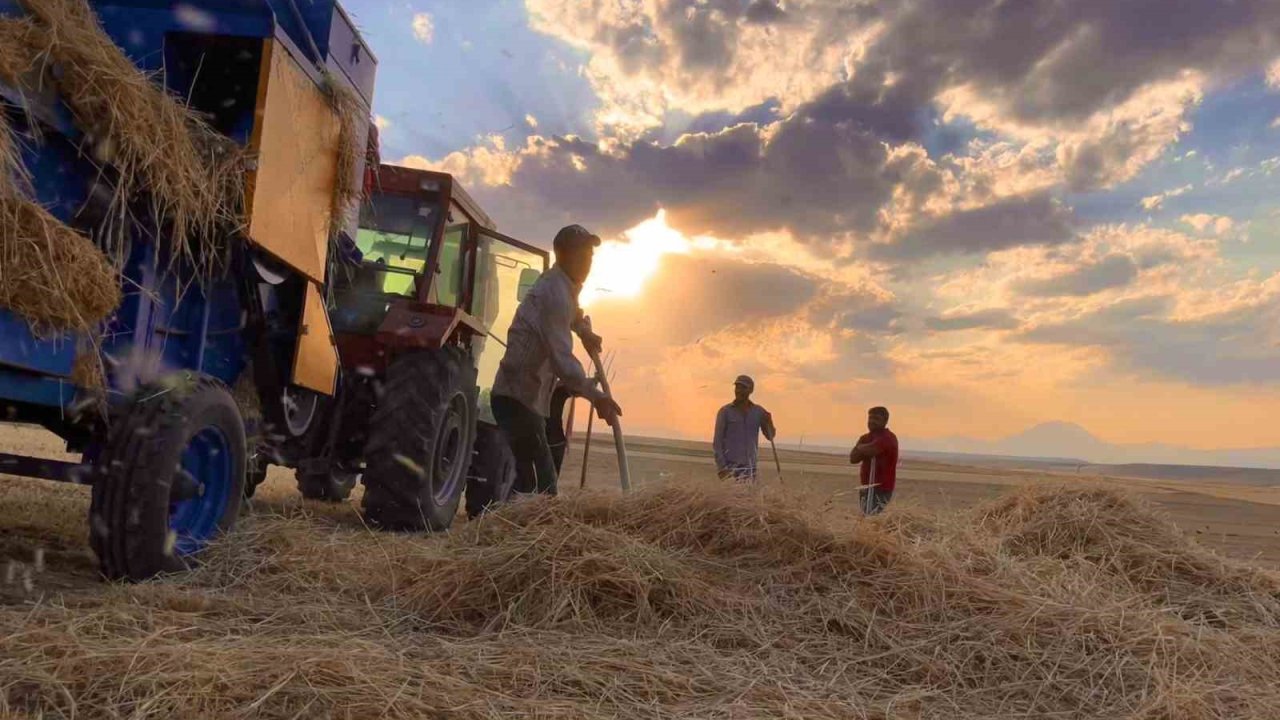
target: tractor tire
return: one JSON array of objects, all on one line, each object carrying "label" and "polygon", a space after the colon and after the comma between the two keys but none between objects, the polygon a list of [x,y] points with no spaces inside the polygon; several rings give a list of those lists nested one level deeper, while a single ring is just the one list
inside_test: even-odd
[{"label": "tractor tire", "polygon": [[173,382],[144,387],[113,421],[97,465],[91,505],[90,540],[104,576],[113,580],[143,581],[162,573],[186,571],[194,566],[198,555],[215,536],[230,529],[238,518],[246,480],[246,443],[242,418],[230,392],[219,381],[203,376],[186,376]]},{"label": "tractor tire", "polygon": [[467,483],[466,496],[466,511],[469,519],[475,519],[490,509],[509,501],[516,479],[516,462],[505,436],[496,428],[482,425],[477,431],[472,471]]},{"label": "tractor tire", "polygon": [[299,470],[295,473],[298,489],[305,499],[337,503],[347,500],[360,477],[359,473],[334,468],[329,473],[305,473]]},{"label": "tractor tire", "polygon": [[402,355],[390,365],[378,404],[369,425],[369,438],[365,451],[366,468],[362,479],[366,487],[362,503],[366,521],[385,530],[447,530],[456,516],[470,466],[476,426],[476,373],[461,351],[450,346],[437,351],[420,351]]}]

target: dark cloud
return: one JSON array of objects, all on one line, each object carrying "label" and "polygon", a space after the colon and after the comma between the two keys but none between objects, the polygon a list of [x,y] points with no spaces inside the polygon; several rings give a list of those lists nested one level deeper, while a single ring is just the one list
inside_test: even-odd
[{"label": "dark cloud", "polygon": [[821,298],[810,305],[808,312],[808,320],[813,326],[835,330],[848,330],[866,334],[896,335],[903,331],[902,324],[903,315],[893,302],[873,293],[859,290],[829,288]]},{"label": "dark cloud", "polygon": [[925,326],[930,330],[940,332],[959,331],[977,329],[989,329],[1004,330],[1017,328],[1020,323],[1008,310],[994,308],[963,314],[956,314],[939,317],[930,317],[925,319]]},{"label": "dark cloud", "polygon": [[910,230],[895,243],[870,246],[871,256],[887,260],[905,260],[936,254],[972,254],[1026,245],[1053,245],[1065,243],[1075,239],[1071,211],[1045,193],[1032,196],[1011,198],[984,207],[958,212]]},{"label": "dark cloud", "polygon": [[1274,302],[1189,321],[1171,321],[1164,313],[1170,305],[1166,299],[1154,298],[1119,304],[1067,322],[1038,327],[1021,334],[1020,339],[1029,343],[1099,347],[1108,350],[1120,368],[1140,376],[1154,375],[1204,385],[1225,385],[1280,382],[1280,347],[1268,339],[1280,313]]},{"label": "dark cloud", "polygon": [[1024,282],[1016,288],[1025,295],[1044,297],[1073,296],[1080,297],[1111,289],[1127,286],[1137,277],[1138,268],[1132,259],[1125,255],[1112,254],[1095,263],[1086,264],[1066,273],[1048,278]]},{"label": "dark cloud", "polygon": [[747,8],[744,17],[748,23],[767,25],[781,21],[786,17],[786,13],[777,5],[776,0],[754,0]]},{"label": "dark cloud", "polygon": [[[1078,132],[1082,120],[1134,97],[1135,91],[1194,69],[1220,79],[1258,66],[1280,53],[1280,3],[1273,0],[1186,0],[1172,6],[1165,0],[1030,0],[996,3],[985,0],[919,0],[908,3],[796,0],[786,4],[784,28],[819,27],[818,33],[788,35],[798,53],[814,53],[877,20],[885,26],[856,64],[855,72],[775,121],[770,101],[744,113],[709,113],[687,123],[695,132],[669,144],[647,140],[611,147],[609,153],[582,139],[553,139],[523,161],[507,190],[490,194],[497,216],[550,232],[570,216],[608,233],[631,226],[662,205],[680,230],[729,236],[784,229],[811,243],[841,243],[884,230],[884,211],[892,199],[911,221],[957,167],[940,170],[925,153],[902,152],[905,144],[930,137],[939,92],[964,85],[1003,119],[1046,130]],[[565,36],[590,36],[617,55],[625,73],[647,72],[649,79],[697,95],[742,82],[743,61],[737,54],[750,51],[737,41],[750,23],[779,20],[780,6],[768,0],[661,0],[655,14],[574,11],[582,27],[565,27]],[[978,253],[1025,244],[1058,244],[1073,238],[1069,211],[1044,194],[1012,198],[929,221],[873,247],[871,255],[893,262],[941,253]],[[1101,133],[1058,148],[1067,189],[1103,188],[1132,174],[1178,131],[1176,119],[1151,127],[1144,118],[1118,120]]]}]

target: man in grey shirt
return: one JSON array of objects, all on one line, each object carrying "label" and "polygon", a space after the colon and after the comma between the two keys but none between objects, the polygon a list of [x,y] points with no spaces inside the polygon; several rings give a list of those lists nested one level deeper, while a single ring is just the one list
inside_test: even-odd
[{"label": "man in grey shirt", "polygon": [[546,433],[546,422],[556,377],[572,395],[588,398],[604,421],[613,426],[621,412],[620,407],[596,386],[596,381],[587,375],[573,351],[572,331],[577,333],[587,349],[599,352],[602,342],[580,310],[578,296],[590,272],[595,247],[600,244],[600,238],[577,224],[560,229],[553,242],[556,264],[536,282],[519,305],[508,333],[506,348],[495,379],[491,400],[495,420],[508,440],[517,464],[516,492],[557,494],[557,471]]},{"label": "man in grey shirt", "polygon": [[757,474],[759,435],[762,430],[765,438],[772,441],[776,434],[771,414],[762,407],[753,403],[750,399],[755,384],[750,377],[743,375],[734,380],[735,401],[721,408],[717,415],[713,445],[717,467],[721,478],[733,477],[737,482],[755,482]]}]

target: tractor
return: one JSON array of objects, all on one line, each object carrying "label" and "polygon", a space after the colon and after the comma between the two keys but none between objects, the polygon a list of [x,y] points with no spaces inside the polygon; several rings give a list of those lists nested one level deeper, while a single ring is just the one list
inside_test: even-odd
[{"label": "tractor", "polygon": [[[301,401],[309,421],[302,433],[306,438],[284,462],[295,466],[298,488],[306,498],[345,501],[358,481],[364,483],[362,508],[369,523],[385,529],[442,531],[450,527],[465,494],[467,515],[474,517],[510,496],[517,471],[512,453],[496,425],[488,400],[518,303],[548,267],[548,252],[497,232],[491,219],[449,174],[383,164],[370,171],[368,200],[362,207],[357,235],[344,252],[333,253],[328,270],[327,301],[341,367],[337,393],[331,399],[312,392]],[[563,438],[561,413],[568,395],[556,392],[549,436]],[[268,448],[263,455],[280,457],[280,450]]]}]

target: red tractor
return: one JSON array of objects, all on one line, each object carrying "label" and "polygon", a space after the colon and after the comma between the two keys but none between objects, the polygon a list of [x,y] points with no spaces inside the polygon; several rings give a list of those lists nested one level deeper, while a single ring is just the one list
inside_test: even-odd
[{"label": "red tractor", "polygon": [[[380,528],[400,530],[445,530],[451,525],[465,491],[469,516],[508,499],[515,477],[515,461],[493,418],[488,399],[505,346],[505,338],[519,302],[548,267],[549,253],[495,231],[493,222],[448,174],[381,164],[371,178],[369,198],[363,206],[357,236],[330,254],[326,299],[342,369],[334,398],[303,394],[285,400],[287,420],[269,444],[279,463],[296,467],[299,488],[305,497],[334,501],[346,500],[358,479],[365,484],[362,506],[367,520]],[[559,414],[566,397],[560,393],[553,404],[552,437],[564,438]]]}]

